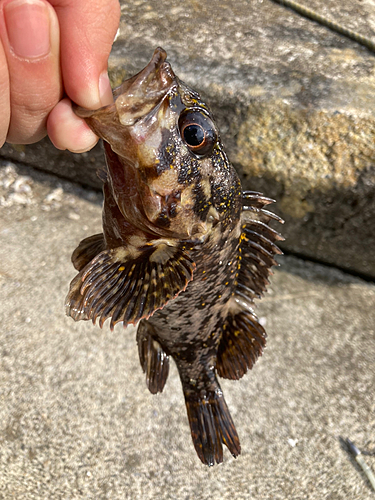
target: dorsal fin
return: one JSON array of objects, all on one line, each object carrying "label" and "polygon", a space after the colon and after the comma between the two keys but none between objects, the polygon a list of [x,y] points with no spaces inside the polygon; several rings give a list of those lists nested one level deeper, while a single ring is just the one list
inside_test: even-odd
[{"label": "dorsal fin", "polygon": [[238,276],[238,282],[236,293],[247,295],[251,299],[257,297],[259,298],[266,289],[268,282],[268,277],[271,273],[271,266],[278,265],[274,258],[275,255],[283,253],[274,242],[285,240],[282,236],[268,225],[271,220],[273,220],[283,223],[281,218],[265,209],[263,207],[275,201],[264,196],[260,193],[246,190],[243,194],[243,210],[241,216],[242,228],[240,250],[241,254],[241,261]]},{"label": "dorsal fin", "polygon": [[141,248],[129,245],[103,251],[84,267],[71,283],[70,290],[66,299],[66,313],[75,320],[92,320],[94,324],[99,317],[100,328],[106,319],[111,318],[111,330],[117,322],[123,322],[124,326],[137,323],[140,319],[150,317],[155,311],[164,307],[168,301],[174,298],[181,292],[185,290],[188,284],[193,278],[193,272],[195,264],[186,251],[175,246],[171,246],[164,240],[157,240]]},{"label": "dorsal fin", "polygon": [[277,264],[273,256],[283,253],[274,243],[284,238],[267,224],[272,220],[283,222],[278,216],[262,208],[274,201],[258,192],[246,191],[243,195],[243,211],[241,215],[242,230],[240,240],[238,273],[236,286],[226,318],[222,328],[222,335],[218,351],[216,368],[219,376],[231,379],[239,379],[251,368],[262,353],[266,343],[266,333],[259,321],[252,308],[254,299],[261,297],[268,284],[268,277],[271,272],[271,267]]},{"label": "dorsal fin", "polygon": [[230,310],[223,326],[222,337],[218,348],[216,369],[219,376],[233,380],[241,378],[248,370],[252,368],[259,356],[261,356],[266,343],[266,333],[264,329],[260,324],[255,314],[248,309],[242,308],[242,304],[236,303],[235,308],[237,312]]}]

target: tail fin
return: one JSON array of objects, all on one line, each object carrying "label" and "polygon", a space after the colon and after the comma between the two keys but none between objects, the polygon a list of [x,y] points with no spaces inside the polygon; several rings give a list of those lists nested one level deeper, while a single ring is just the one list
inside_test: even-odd
[{"label": "tail fin", "polygon": [[235,458],[240,454],[241,449],[238,435],[221,390],[217,383],[218,388],[214,391],[205,391],[193,392],[190,386],[186,391],[184,387],[185,400],[192,438],[198,456],[203,463],[209,466],[223,462],[223,450],[222,443],[224,443]]}]

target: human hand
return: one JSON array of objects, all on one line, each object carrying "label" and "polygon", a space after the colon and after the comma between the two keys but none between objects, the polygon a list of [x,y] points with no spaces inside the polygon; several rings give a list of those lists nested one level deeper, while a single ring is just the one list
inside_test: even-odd
[{"label": "human hand", "polygon": [[71,101],[92,110],[112,102],[112,95],[107,74],[107,62],[119,21],[120,11],[119,0],[0,0],[0,148],[5,141],[18,144],[28,144],[36,142],[47,134],[58,149],[68,149],[75,152],[87,151],[95,145],[98,139],[83,121],[74,114],[71,107]]}]

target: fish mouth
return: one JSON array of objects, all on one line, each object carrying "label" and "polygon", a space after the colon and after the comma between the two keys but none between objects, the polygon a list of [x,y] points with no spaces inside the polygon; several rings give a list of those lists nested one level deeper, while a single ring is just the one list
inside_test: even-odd
[{"label": "fish mouth", "polygon": [[145,68],[137,74],[126,80],[118,87],[113,90],[114,103],[100,108],[96,110],[90,110],[81,107],[73,103],[73,110],[78,117],[86,119],[89,125],[94,131],[100,137],[106,140],[105,133],[96,125],[98,121],[103,121],[108,125],[109,119],[113,120],[113,115],[116,113],[118,122],[124,126],[132,126],[136,121],[145,116],[161,101],[176,82],[176,78],[170,65],[166,60],[167,54],[163,48],[156,48],[150,61]]},{"label": "fish mouth", "polygon": [[109,144],[114,152],[127,161],[129,165],[138,163],[137,151],[130,145],[142,141],[149,131],[149,126],[158,110],[177,83],[177,79],[170,65],[166,60],[167,54],[162,48],[158,47],[146,67],[137,74],[126,80],[117,88],[113,92],[115,101],[111,104],[95,110],[88,110],[73,103],[73,110],[78,117],[83,118],[94,133]]},{"label": "fish mouth", "polygon": [[161,48],[157,48],[154,53],[150,62],[141,72],[126,81],[114,91],[115,104],[118,114],[120,123],[125,126],[132,126],[137,120],[151,112],[168,92],[174,83],[176,78],[172,70],[170,64],[166,61],[167,53]]},{"label": "fish mouth", "polygon": [[[147,179],[142,178],[142,165],[146,162],[153,162],[156,146],[160,142],[161,138],[157,132],[159,127],[159,117],[163,116],[169,105],[169,98],[177,87],[178,81],[170,65],[166,60],[167,54],[162,48],[158,47],[146,67],[137,74],[126,80],[117,88],[113,91],[114,103],[96,110],[88,110],[75,105],[73,109],[76,115],[84,119],[93,132],[106,142],[105,146],[109,179],[114,198],[121,212],[125,219],[148,231],[155,230],[155,222],[148,217],[149,213],[153,214],[158,211],[160,203],[160,196],[149,192]],[[144,160],[142,147],[151,136],[154,140],[150,147],[150,158]],[[156,231],[168,234],[167,228],[163,228]]]}]

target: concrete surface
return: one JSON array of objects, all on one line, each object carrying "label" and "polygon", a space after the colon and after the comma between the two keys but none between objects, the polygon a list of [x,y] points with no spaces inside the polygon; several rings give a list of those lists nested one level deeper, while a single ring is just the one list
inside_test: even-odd
[{"label": "concrete surface", "polygon": [[[375,285],[330,268],[289,257],[282,259],[282,266],[276,270],[269,292],[259,304],[258,313],[268,330],[268,348],[253,370],[240,381],[222,381],[223,389],[241,440],[242,454],[236,461],[226,452],[224,464],[209,469],[200,463],[192,446],[180,383],[174,365],[163,394],[154,397],[148,392],[138,359],[134,328],[124,331],[119,324],[112,334],[108,327],[101,330],[90,323],[75,323],[64,315],[63,304],[69,282],[75,273],[70,262],[70,254],[80,239],[100,230],[101,196],[49,175],[8,164],[0,168],[0,500],[34,500],[116,499],[163,500],[279,499],[284,500],[371,500],[375,495],[362,472],[340,443],[339,436],[349,437],[362,449],[375,449]],[[375,455],[365,459],[375,470]]]},{"label": "concrete surface", "polygon": [[[114,85],[140,70],[148,61],[155,47],[160,44],[165,48],[175,71],[186,82],[203,93],[215,112],[229,156],[241,174],[246,188],[260,190],[279,201],[279,213],[286,220],[284,249],[342,267],[361,274],[375,277],[375,259],[368,249],[375,247],[375,173],[375,55],[360,45],[269,0],[189,0],[180,5],[173,0],[122,2],[122,17],[119,37],[114,45],[109,64],[110,72]],[[27,147],[6,145],[0,153],[3,157],[24,162],[86,184],[99,186],[94,170],[103,162],[98,148],[88,155],[74,155],[54,150],[47,140],[39,144]],[[363,35],[375,39],[375,3],[371,0],[311,1],[300,0],[305,5]]]}]

